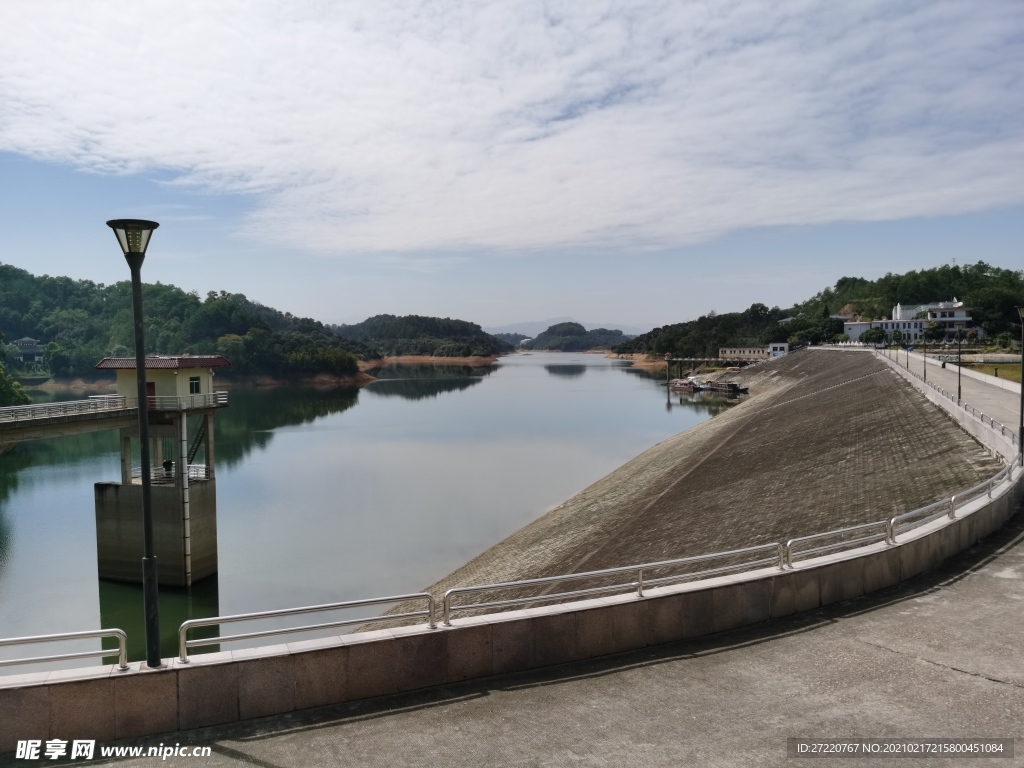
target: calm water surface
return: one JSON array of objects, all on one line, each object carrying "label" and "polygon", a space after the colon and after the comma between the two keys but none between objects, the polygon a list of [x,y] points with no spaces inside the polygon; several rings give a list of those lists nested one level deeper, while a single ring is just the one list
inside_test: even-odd
[{"label": "calm water surface", "polygon": [[[490,367],[391,366],[378,372],[379,380],[363,389],[280,388],[230,391],[230,407],[216,414],[216,444],[219,574],[187,590],[161,589],[163,655],[174,655],[176,627],[187,618],[283,608],[417,591],[427,586],[651,446],[711,416],[720,404],[667,397],[663,383],[618,361],[582,354],[513,355]],[[133,657],[144,657],[140,588],[97,578],[93,483],[120,479],[116,431],[24,443],[0,457],[0,638],[117,626],[129,632]],[[29,655],[25,649],[0,649],[0,659]],[[232,626],[247,632],[261,625]],[[50,645],[37,653],[62,650]]]}]

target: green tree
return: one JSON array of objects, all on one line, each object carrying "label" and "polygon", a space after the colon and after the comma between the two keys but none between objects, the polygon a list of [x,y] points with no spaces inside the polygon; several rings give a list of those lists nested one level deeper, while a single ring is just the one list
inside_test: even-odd
[{"label": "green tree", "polygon": [[875,344],[883,342],[885,339],[885,333],[883,329],[879,328],[870,328],[861,334],[859,340],[862,342],[869,344]]},{"label": "green tree", "polygon": [[0,406],[7,406],[27,404],[31,402],[29,397],[24,391],[19,383],[12,378],[6,371],[2,364],[0,367]]},{"label": "green tree", "polygon": [[71,367],[72,359],[70,354],[57,342],[51,341],[46,344],[44,348],[44,362],[53,376],[60,377],[67,377],[71,375]]}]

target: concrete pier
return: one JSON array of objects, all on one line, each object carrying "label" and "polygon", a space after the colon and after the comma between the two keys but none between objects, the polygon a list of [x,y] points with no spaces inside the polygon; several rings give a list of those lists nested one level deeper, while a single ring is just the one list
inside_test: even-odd
[{"label": "concrete pier", "polygon": [[[217,572],[216,482],[213,466],[213,411],[199,412],[193,419],[205,450],[206,464],[191,466],[187,411],[153,413],[150,418],[151,452],[153,459],[152,504],[159,584],[171,586],[187,586]],[[95,484],[95,505],[99,578],[141,583],[141,561],[143,550],[142,489],[132,476],[132,430],[121,430],[121,483],[104,482]],[[164,442],[170,446],[170,452],[164,456]]]}]

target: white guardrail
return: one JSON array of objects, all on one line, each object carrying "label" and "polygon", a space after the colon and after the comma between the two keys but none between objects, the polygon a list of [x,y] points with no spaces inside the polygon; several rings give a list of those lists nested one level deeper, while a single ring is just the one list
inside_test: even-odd
[{"label": "white guardrail", "polygon": [[[0,422],[22,422],[40,419],[84,414],[89,413],[137,409],[138,398],[129,398],[118,395],[99,395],[80,400],[0,408]],[[175,411],[226,406],[228,402],[228,392],[219,391],[214,393],[183,396],[152,396],[147,398],[148,410]]]}]

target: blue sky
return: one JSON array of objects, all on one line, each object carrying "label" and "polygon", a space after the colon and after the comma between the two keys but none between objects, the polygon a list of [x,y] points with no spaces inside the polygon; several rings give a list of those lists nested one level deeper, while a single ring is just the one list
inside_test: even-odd
[{"label": "blue sky", "polygon": [[112,282],[127,276],[106,218],[141,217],[159,220],[143,276],[198,291],[229,289],[289,312],[347,323],[381,312],[455,316],[489,325],[559,316],[652,325],[744,308],[754,301],[783,305],[805,298],[846,274],[872,277],[954,261],[1024,267],[1024,96],[1024,6],[1018,2],[732,2],[399,2],[43,3],[11,0],[0,6],[0,260],[32,271]]}]

